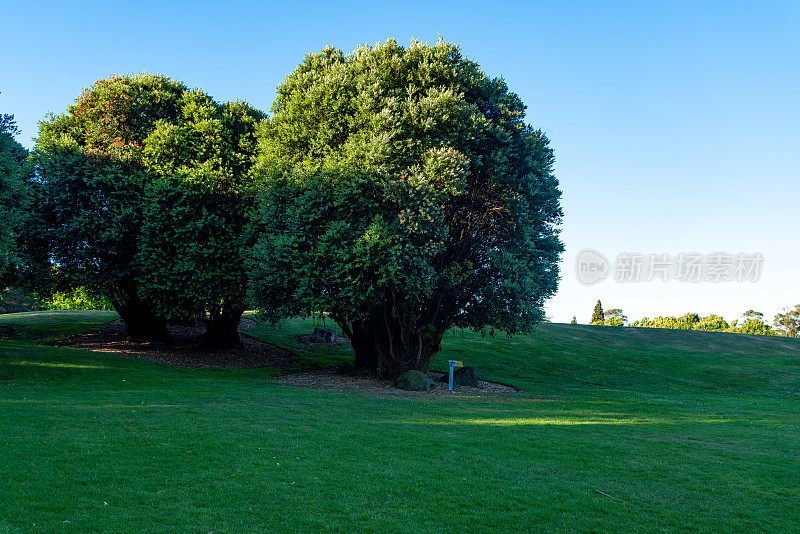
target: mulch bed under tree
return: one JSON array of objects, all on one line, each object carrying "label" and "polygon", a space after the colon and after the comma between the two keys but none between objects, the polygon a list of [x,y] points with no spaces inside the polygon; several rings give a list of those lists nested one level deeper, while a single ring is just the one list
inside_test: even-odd
[{"label": "mulch bed under tree", "polygon": [[[396,388],[391,380],[382,380],[371,377],[350,376],[338,373],[336,369],[326,369],[288,373],[273,378],[274,382],[295,386],[328,389],[334,389],[357,390],[385,395],[389,393],[407,396],[420,395],[446,396],[455,394],[472,396],[517,393],[517,389],[509,386],[478,380],[480,387],[454,386],[454,391],[449,391],[447,382],[435,381],[430,391],[406,391]],[[444,374],[432,372],[430,374],[435,380]]]},{"label": "mulch bed under tree", "polygon": [[[175,366],[195,368],[230,368],[286,367],[297,360],[293,354],[268,343],[261,342],[245,335],[241,335],[241,346],[230,349],[214,349],[204,346],[203,339],[204,328],[200,326],[168,326],[168,340],[164,342],[137,343],[126,340],[125,327],[123,320],[116,320],[107,324],[101,332],[74,336],[58,342],[57,345],[67,347],[114,354],[159,362]],[[239,327],[240,332],[255,325],[255,321],[243,318]]]},{"label": "mulch bed under tree", "polygon": [[[57,346],[114,354],[176,366],[194,368],[225,368],[229,369],[271,367],[288,369],[297,364],[297,357],[290,352],[250,337],[245,334],[241,335],[241,346],[231,349],[212,349],[203,345],[204,328],[200,326],[168,326],[168,341],[162,342],[139,343],[127,341],[124,322],[120,319],[107,323],[101,332],[73,336],[57,342]],[[436,382],[430,391],[416,392],[403,391],[394,387],[392,381],[360,376],[341,374],[335,369],[288,371],[272,378],[275,382],[286,385],[327,389],[356,390],[382,395],[388,394],[445,396],[450,395],[492,395],[514,393],[519,391],[512,387],[479,380],[480,387],[456,386],[451,393],[446,382]],[[251,319],[243,318],[239,328],[241,332],[257,324]],[[332,345],[344,345],[346,338],[338,337]],[[435,379],[443,374],[432,372],[431,376]]]}]

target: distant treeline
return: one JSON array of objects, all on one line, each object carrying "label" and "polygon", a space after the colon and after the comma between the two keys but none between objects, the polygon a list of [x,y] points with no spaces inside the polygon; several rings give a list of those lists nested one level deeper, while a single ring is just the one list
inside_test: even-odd
[{"label": "distant treeline", "polygon": [[[645,317],[630,324],[621,309],[610,309],[604,312],[599,299],[595,306],[590,324],[608,326],[625,326],[649,328],[659,328],[683,330],[697,330],[715,332],[722,332],[757,335],[768,335],[792,337],[797,337],[800,330],[800,303],[782,313],[776,314],[771,325],[766,321],[763,313],[753,310],[748,310],[742,314],[741,320],[737,319],[729,323],[721,316],[714,314],[703,317],[696,313],[688,313],[680,317],[664,316],[657,316],[652,319]],[[573,317],[573,323],[577,322]]]}]

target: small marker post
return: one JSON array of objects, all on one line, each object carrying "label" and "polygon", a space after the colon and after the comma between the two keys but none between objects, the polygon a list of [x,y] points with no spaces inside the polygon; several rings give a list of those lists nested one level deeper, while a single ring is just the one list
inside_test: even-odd
[{"label": "small marker post", "polygon": [[463,365],[462,361],[452,360],[448,360],[449,368],[449,390],[451,391],[453,390],[454,370],[455,367],[462,367]]}]

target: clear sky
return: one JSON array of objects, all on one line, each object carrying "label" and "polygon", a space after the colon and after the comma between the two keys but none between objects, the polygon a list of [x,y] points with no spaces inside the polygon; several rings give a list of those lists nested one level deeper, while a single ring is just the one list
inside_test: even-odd
[{"label": "clear sky", "polygon": [[[1,2],[4,44],[0,60],[0,112],[15,114],[28,146],[46,112],[61,112],[92,81],[116,73],[159,72],[201,88],[221,100],[241,98],[262,109],[270,109],[277,86],[305,54],[330,44],[346,50],[394,37],[404,44],[412,37],[434,42],[438,35],[461,44],[465,53],[479,62],[490,76],[502,76],[528,106],[528,121],[546,131],[557,153],[556,171],[562,187],[565,216],[562,235],[566,246],[560,291],[547,305],[552,320],[587,322],[598,297],[606,308],[622,307],[630,319],[661,314],[718,313],[730,320],[749,308],[760,310],[770,318],[784,307],[800,303],[800,253],[797,211],[800,191],[800,7],[797,2],[446,2],[291,3],[171,1],[107,2]],[[760,253],[764,256],[759,282],[729,283],[661,281],[624,283],[609,279],[589,287],[578,282],[575,259],[583,249],[597,250],[613,263],[619,253],[662,254]]]}]

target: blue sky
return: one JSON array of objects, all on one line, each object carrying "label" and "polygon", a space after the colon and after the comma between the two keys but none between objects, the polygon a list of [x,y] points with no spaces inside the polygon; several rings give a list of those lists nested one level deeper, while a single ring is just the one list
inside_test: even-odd
[{"label": "blue sky", "polygon": [[[750,307],[771,315],[800,301],[797,208],[800,190],[800,4],[789,2],[545,2],[511,2],[491,5],[485,2],[305,3],[142,1],[138,2],[3,2],[0,6],[6,52],[0,55],[0,113],[14,113],[23,132],[21,141],[29,147],[44,113],[63,111],[86,85],[111,74],[145,71],[163,73],[200,88],[222,100],[242,98],[268,111],[279,83],[307,53],[331,44],[348,51],[357,45],[395,38],[406,44],[412,36],[434,42],[439,34],[458,44],[492,76],[502,76],[528,106],[528,121],[546,131],[557,153],[556,171],[563,190],[565,253],[560,291],[547,305],[554,321],[587,320],[598,297],[606,307],[622,307],[631,320],[647,315],[716,312],[731,320]],[[576,256],[583,248],[596,250],[612,260],[620,253],[662,254],[759,252],[765,257],[758,283],[616,282],[610,279],[590,287],[579,283],[575,273]]]}]

